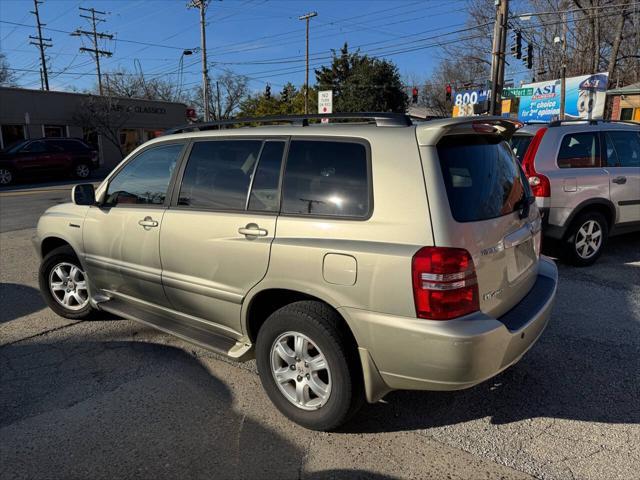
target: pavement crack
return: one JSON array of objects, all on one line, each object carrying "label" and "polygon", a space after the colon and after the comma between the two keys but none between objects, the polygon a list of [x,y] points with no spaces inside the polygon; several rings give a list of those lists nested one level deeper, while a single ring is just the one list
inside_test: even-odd
[{"label": "pavement crack", "polygon": [[26,337],[7,343],[0,345],[0,349],[6,347],[11,346],[24,341],[29,340],[43,336],[53,332],[61,330],[75,325],[83,321],[77,321],[62,326],[46,330],[30,336]]}]

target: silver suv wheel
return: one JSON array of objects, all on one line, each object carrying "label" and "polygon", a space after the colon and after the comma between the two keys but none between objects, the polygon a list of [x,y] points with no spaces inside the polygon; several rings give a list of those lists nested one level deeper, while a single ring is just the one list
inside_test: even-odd
[{"label": "silver suv wheel", "polygon": [[574,246],[576,252],[579,257],[585,260],[589,259],[598,253],[602,245],[603,239],[603,234],[601,225],[595,220],[589,219],[580,226],[575,237]]},{"label": "silver suv wheel", "polygon": [[81,310],[86,306],[89,300],[85,273],[78,267],[70,263],[63,262],[54,266],[51,270],[49,277],[49,288],[54,299],[64,308],[73,311]]},{"label": "silver suv wheel", "polygon": [[331,373],[324,354],[310,338],[300,332],[288,331],[276,338],[271,347],[270,364],[273,377],[281,393],[294,405],[304,410],[316,410],[322,407],[328,400],[331,393]]}]

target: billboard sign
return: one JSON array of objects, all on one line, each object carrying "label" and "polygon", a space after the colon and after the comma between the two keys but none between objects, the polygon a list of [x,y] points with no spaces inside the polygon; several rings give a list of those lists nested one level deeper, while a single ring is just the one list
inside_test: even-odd
[{"label": "billboard sign", "polygon": [[[566,78],[565,119],[599,119],[603,117],[608,79],[608,73],[596,74]],[[552,80],[551,81],[539,82],[523,85],[523,88],[533,88],[532,96],[521,96],[518,115],[519,120],[527,122],[547,122],[558,118],[560,113],[561,80]]]},{"label": "billboard sign", "polygon": [[453,112],[453,117],[462,116],[469,116],[474,115],[473,105],[480,104],[488,100],[489,91],[485,89],[471,89],[469,90],[455,91],[453,95],[453,101],[454,105]]}]

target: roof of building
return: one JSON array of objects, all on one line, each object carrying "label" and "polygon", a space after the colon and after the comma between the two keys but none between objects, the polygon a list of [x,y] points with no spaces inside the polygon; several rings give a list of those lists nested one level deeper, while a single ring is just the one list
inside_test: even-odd
[{"label": "roof of building", "polygon": [[615,89],[611,89],[607,91],[607,95],[635,95],[640,94],[640,82],[636,82],[638,83],[631,84],[624,87],[617,88]]},{"label": "roof of building", "polygon": [[[46,95],[65,95],[87,97],[99,97],[99,95],[93,93],[79,92],[56,91],[52,90],[47,91],[36,89],[28,89],[16,87],[3,87],[0,87],[0,91],[14,91],[22,93],[30,93]],[[131,101],[142,102],[161,103],[185,105],[183,102],[175,102],[163,100],[155,100],[133,97],[113,97],[111,98]]]}]

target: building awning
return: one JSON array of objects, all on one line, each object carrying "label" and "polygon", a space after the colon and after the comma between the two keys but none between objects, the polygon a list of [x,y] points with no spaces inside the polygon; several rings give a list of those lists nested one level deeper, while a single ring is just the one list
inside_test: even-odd
[{"label": "building awning", "polygon": [[640,82],[621,87],[622,88],[611,89],[607,91],[607,95],[636,95],[640,94]]}]

